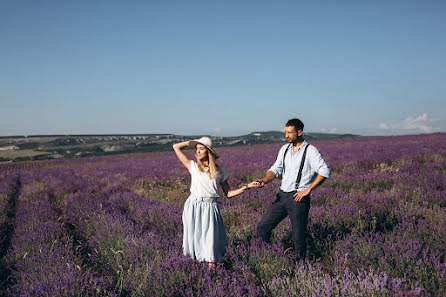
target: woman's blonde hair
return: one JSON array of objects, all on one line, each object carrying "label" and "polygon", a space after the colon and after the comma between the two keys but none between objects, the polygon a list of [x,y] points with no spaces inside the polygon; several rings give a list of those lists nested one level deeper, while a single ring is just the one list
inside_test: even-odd
[{"label": "woman's blonde hair", "polygon": [[[214,154],[208,150],[207,151],[208,157],[208,161],[209,165],[207,174],[209,175],[210,179],[215,179],[217,176],[219,172],[219,168],[215,161],[216,159]],[[204,169],[205,167],[201,161],[197,159],[197,166],[200,172],[204,172]]]}]

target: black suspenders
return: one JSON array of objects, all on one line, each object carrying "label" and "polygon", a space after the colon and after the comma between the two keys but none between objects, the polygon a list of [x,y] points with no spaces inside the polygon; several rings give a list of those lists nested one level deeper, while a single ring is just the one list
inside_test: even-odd
[{"label": "black suspenders", "polygon": [[[302,172],[306,156],[307,150],[309,146],[309,144],[307,144],[304,150],[300,165],[299,171],[297,177],[295,185],[295,189],[297,190],[299,186],[302,175]],[[283,176],[285,172],[285,160],[286,154],[290,147],[292,147],[292,144],[290,144],[286,149],[283,158]]]},{"label": "black suspenders", "polygon": [[285,160],[286,154],[290,147],[292,147],[292,144],[291,144],[289,145],[288,145],[285,151],[283,156],[283,160],[282,164],[283,172],[282,176],[284,175],[285,171]]}]

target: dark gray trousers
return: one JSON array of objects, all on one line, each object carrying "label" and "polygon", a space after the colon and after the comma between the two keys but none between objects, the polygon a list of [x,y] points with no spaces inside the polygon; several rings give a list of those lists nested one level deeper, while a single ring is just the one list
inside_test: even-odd
[{"label": "dark gray trousers", "polygon": [[290,219],[292,227],[292,238],[295,250],[299,260],[304,260],[306,255],[306,230],[308,215],[310,207],[310,195],[306,196],[299,202],[294,201],[293,195],[297,192],[286,192],[280,191],[276,196],[276,200],[267,210],[261,219],[257,227],[257,236],[261,238],[264,242],[270,243],[270,238],[272,230],[288,215]]}]

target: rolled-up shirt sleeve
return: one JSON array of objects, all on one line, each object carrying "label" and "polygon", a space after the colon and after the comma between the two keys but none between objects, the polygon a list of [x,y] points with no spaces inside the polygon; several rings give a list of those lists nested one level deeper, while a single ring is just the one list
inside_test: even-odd
[{"label": "rolled-up shirt sleeve", "polygon": [[281,174],[283,173],[283,156],[287,145],[283,146],[282,147],[279,151],[278,156],[275,162],[272,166],[268,171],[269,171],[273,172],[276,176],[277,177]]},{"label": "rolled-up shirt sleeve", "polygon": [[331,174],[331,172],[328,166],[323,158],[319,152],[314,146],[313,148],[312,153],[313,157],[309,158],[312,169],[318,174],[327,178],[329,178]]}]

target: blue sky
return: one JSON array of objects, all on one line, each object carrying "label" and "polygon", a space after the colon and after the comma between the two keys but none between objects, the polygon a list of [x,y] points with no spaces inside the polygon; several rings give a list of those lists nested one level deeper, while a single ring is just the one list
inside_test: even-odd
[{"label": "blue sky", "polygon": [[166,1],[50,1],[0,0],[0,135],[66,134],[171,133],[188,135],[207,134],[218,136],[239,135],[256,131],[281,130],[288,118],[299,117],[305,124],[305,131],[383,135],[446,132],[446,29],[446,1]]}]

